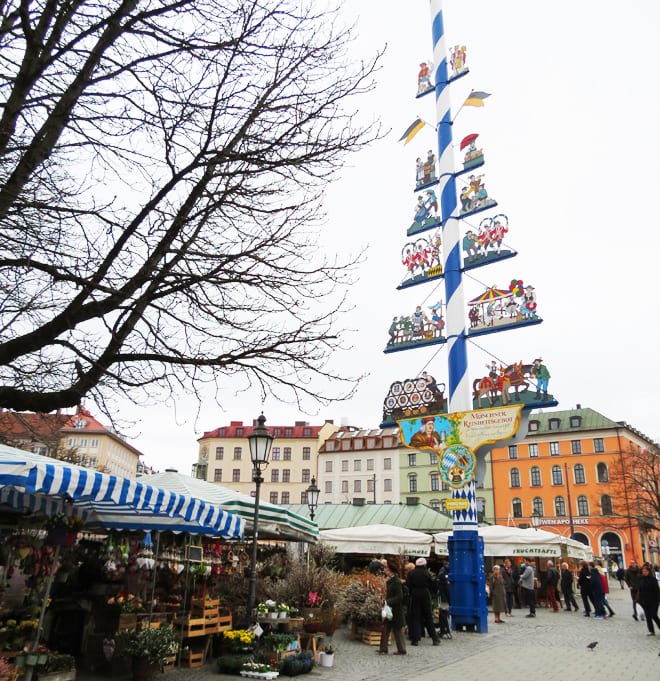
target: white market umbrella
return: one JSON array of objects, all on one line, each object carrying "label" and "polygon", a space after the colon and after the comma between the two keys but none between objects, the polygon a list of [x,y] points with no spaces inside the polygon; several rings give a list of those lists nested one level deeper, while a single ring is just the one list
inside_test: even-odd
[{"label": "white market umbrella", "polygon": [[423,556],[430,556],[433,540],[432,536],[418,531],[385,524],[368,525],[319,531],[319,542],[333,548],[337,553],[384,554],[401,554]]}]

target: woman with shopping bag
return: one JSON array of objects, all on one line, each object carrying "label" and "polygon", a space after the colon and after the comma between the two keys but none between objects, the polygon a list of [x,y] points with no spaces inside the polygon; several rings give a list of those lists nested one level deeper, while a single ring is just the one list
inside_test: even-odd
[{"label": "woman with shopping bag", "polygon": [[400,568],[398,557],[387,558],[387,563],[385,567],[385,573],[387,581],[386,590],[386,601],[383,610],[383,629],[378,654],[388,654],[388,643],[390,632],[393,632],[397,650],[394,655],[403,655],[407,654],[403,629],[405,622],[403,604],[403,590],[401,581],[399,576]]}]

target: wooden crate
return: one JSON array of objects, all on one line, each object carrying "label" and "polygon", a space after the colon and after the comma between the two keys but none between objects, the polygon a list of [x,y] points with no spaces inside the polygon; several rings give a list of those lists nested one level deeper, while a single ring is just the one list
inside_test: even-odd
[{"label": "wooden crate", "polygon": [[218,632],[227,631],[231,630],[233,628],[232,615],[230,611],[226,611],[225,613],[220,613],[218,617],[218,625],[217,630]]},{"label": "wooden crate", "polygon": [[206,615],[209,611],[216,612],[219,607],[219,599],[203,599],[193,598],[191,601],[191,610],[194,615],[200,615],[198,614]]},{"label": "wooden crate", "polygon": [[182,650],[181,659],[182,665],[190,669],[202,667],[204,665],[205,653],[205,649],[200,650],[192,649]]},{"label": "wooden crate", "polygon": [[[368,645],[380,645],[381,631],[377,630],[368,630],[364,629],[366,630],[362,630],[361,637],[362,642]],[[391,632],[390,634],[390,640],[392,637]]]},{"label": "wooden crate", "polygon": [[206,618],[194,618],[189,616],[185,618],[177,620],[176,624],[179,626],[183,625],[182,630],[182,636],[186,638],[201,636],[206,635]]}]

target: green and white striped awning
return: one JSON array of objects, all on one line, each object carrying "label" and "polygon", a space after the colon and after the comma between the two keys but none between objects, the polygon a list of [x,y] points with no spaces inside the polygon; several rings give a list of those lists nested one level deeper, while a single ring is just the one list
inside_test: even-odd
[{"label": "green and white striped awning", "polygon": [[[206,501],[240,517],[245,522],[245,535],[252,535],[255,499],[250,496],[211,482],[197,479],[173,471],[167,471],[145,477],[149,484],[182,494],[187,494]],[[318,525],[313,521],[295,513],[287,508],[259,500],[259,537],[266,539],[278,539],[290,541],[302,541],[314,543],[318,540]]]}]

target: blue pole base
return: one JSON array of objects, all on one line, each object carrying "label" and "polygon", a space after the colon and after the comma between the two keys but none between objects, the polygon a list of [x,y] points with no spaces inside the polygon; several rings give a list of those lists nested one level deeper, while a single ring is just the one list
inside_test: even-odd
[{"label": "blue pole base", "polygon": [[488,615],[485,586],[486,580],[484,558],[484,542],[476,530],[458,530],[454,528],[453,533],[448,542],[451,605],[450,610],[453,629],[459,631],[470,631],[478,633],[488,633]]}]

